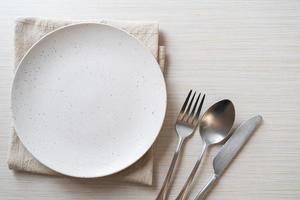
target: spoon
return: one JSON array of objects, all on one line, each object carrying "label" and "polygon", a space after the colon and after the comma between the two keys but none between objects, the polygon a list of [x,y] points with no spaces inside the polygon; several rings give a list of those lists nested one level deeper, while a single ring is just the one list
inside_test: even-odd
[{"label": "spoon", "polygon": [[233,103],[229,100],[225,99],[216,103],[209,108],[204,114],[200,121],[200,135],[203,141],[203,145],[201,153],[193,169],[183,187],[181,191],[175,200],[181,200],[186,199],[189,192],[196,173],[200,165],[203,156],[209,147],[213,145],[217,144],[223,141],[228,138],[234,122],[235,116],[235,111]]}]

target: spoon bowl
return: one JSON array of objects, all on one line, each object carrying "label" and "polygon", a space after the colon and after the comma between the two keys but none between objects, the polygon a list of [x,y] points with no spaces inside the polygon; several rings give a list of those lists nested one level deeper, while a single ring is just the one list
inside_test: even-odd
[{"label": "spoon bowl", "polygon": [[203,141],[208,145],[216,144],[221,142],[228,137],[232,128],[234,122],[235,116],[235,111],[233,103],[230,100],[226,99],[216,103],[213,105],[206,111],[201,119],[200,124],[200,134]]}]

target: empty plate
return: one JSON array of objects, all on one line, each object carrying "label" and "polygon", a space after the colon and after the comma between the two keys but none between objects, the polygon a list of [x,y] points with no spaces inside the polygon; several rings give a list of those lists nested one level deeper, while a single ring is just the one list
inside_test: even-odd
[{"label": "empty plate", "polygon": [[106,25],[94,23],[83,23],[64,27],[48,34],[33,46],[24,57],[18,67],[14,80],[12,90],[12,111],[14,122],[14,126],[21,141],[33,156],[49,168],[63,174],[76,177],[100,177],[115,173],[131,165],[145,154],[155,140],[161,128],[165,116],[166,106],[166,91],[164,79],[158,64],[151,53],[132,36],[119,29]]}]

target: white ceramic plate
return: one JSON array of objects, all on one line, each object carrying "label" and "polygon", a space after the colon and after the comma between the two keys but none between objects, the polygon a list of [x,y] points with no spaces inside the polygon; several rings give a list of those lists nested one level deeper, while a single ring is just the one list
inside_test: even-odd
[{"label": "white ceramic plate", "polygon": [[31,48],[21,61],[16,73],[12,89],[12,110],[16,131],[22,142],[35,158],[48,167],[63,174],[76,177],[100,177],[115,173],[129,166],[139,159],[151,146],[155,140],[161,128],[164,119],[166,107],[166,90],[163,76],[155,59],[134,37],[116,28],[107,25],[91,23],[83,23],[64,27],[45,36]]}]

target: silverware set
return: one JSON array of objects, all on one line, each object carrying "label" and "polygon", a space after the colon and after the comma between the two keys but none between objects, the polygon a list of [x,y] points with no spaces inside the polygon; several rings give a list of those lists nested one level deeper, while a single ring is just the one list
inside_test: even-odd
[{"label": "silverware set", "polygon": [[213,161],[214,174],[211,178],[208,183],[197,195],[194,199],[197,200],[203,200],[216,181],[218,180],[230,163],[238,153],[239,151],[262,122],[262,117],[258,115],[250,119],[243,123],[231,134],[235,118],[235,111],[233,103],[227,99],[218,102],[213,105],[205,112],[200,120],[199,119],[200,114],[205,98],[205,93],[202,97],[200,103],[201,92],[197,97],[196,101],[194,101],[196,95],[195,91],[192,96],[192,90],[190,90],[178,116],[175,127],[178,140],[176,149],[168,171],[160,191],[156,199],[159,200],[163,200],[167,199],[178,158],[186,140],[192,136],[199,124],[199,131],[203,142],[203,146],[198,158],[190,174],[177,197],[176,200],[183,200],[188,199],[190,190],[192,186],[195,176],[198,170],[203,156],[209,147],[223,142],[227,140],[215,157]]}]

